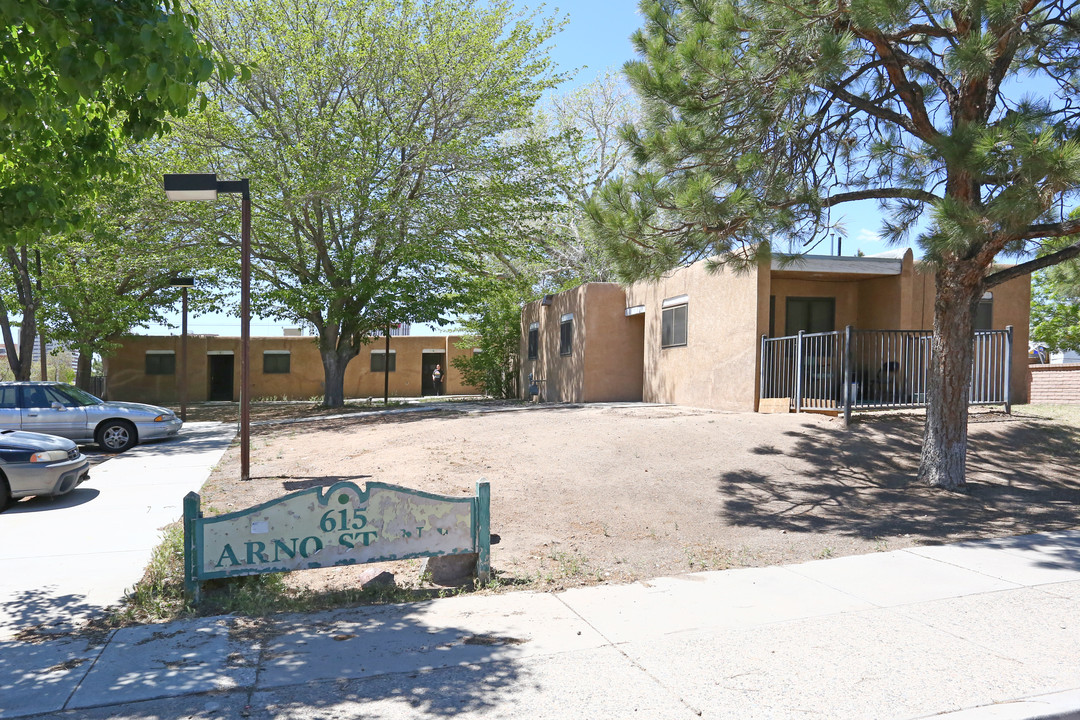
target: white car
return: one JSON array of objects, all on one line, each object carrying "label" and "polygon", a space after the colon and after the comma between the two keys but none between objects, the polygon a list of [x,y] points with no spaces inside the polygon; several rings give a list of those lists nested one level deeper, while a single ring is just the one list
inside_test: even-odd
[{"label": "white car", "polygon": [[170,409],[140,403],[120,402],[106,402],[76,387],[64,383],[42,382],[0,382],[0,429],[22,430],[64,437],[80,444],[96,443],[101,449],[111,452],[122,452],[143,441],[167,438],[176,435],[183,423]]}]

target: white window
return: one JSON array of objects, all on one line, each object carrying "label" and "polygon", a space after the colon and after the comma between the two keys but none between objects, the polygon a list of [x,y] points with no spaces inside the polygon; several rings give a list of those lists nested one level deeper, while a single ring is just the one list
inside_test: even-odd
[{"label": "white window", "polygon": [[683,346],[687,345],[687,311],[686,296],[681,296],[682,304],[667,307],[667,300],[662,311],[661,346],[665,348]]}]

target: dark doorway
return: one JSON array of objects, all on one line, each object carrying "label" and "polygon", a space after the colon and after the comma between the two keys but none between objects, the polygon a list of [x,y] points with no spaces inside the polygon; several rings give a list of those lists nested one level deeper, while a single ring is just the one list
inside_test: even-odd
[{"label": "dark doorway", "polygon": [[812,333],[832,332],[835,328],[835,299],[830,297],[788,297],[786,303],[785,335],[795,335],[800,331]]},{"label": "dark doorway", "polygon": [[234,355],[207,355],[209,385],[208,400],[213,401],[233,401]]},{"label": "dark doorway", "polygon": [[446,385],[447,369],[445,361],[445,353],[439,352],[423,352],[422,357],[422,396],[435,395],[434,383],[432,377],[432,372],[437,364],[441,366],[443,380],[442,385],[442,393],[446,394]]}]

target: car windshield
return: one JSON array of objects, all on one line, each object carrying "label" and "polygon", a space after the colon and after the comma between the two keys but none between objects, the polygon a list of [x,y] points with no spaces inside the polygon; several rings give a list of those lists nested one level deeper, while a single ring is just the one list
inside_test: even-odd
[{"label": "car windshield", "polygon": [[77,405],[84,406],[103,404],[102,400],[79,388],[66,384],[58,384],[58,389],[71,398]]}]

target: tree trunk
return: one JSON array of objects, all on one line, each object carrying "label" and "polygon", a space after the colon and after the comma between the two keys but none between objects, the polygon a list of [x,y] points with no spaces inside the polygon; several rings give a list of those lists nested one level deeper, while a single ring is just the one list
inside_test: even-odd
[{"label": "tree trunk", "polygon": [[348,364],[359,352],[352,348],[342,348],[335,350],[321,352],[324,369],[324,397],[323,406],[331,408],[343,407],[344,403],[344,376]]},{"label": "tree trunk", "polygon": [[[3,312],[2,323],[4,340],[7,351],[9,365],[16,381],[30,381],[35,338],[37,334],[36,327],[36,318],[37,300],[29,270],[27,250],[26,245],[19,248],[8,246],[5,250],[7,263],[14,281],[14,288],[18,301],[18,310],[21,315],[19,346],[17,353],[13,353],[14,346],[6,304],[0,306]],[[43,356],[40,361],[46,362]]]},{"label": "tree trunk", "polygon": [[86,391],[90,390],[92,367],[92,354],[84,351],[80,351],[76,368],[76,386]]},{"label": "tree trunk", "polygon": [[965,485],[968,401],[973,358],[974,321],[977,306],[982,294],[981,273],[964,272],[965,268],[939,271],[936,283],[932,348],[928,375],[926,423],[918,478],[930,486],[953,490]]}]

